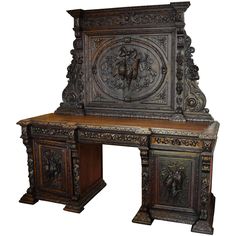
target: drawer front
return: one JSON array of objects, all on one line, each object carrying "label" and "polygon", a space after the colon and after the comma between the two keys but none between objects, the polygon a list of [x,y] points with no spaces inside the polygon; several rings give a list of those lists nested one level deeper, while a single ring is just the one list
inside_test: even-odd
[{"label": "drawer front", "polygon": [[64,143],[59,142],[45,141],[34,141],[34,147],[36,162],[36,181],[37,191],[42,192],[54,193],[63,195],[67,195],[71,192],[70,186],[71,186],[70,182],[70,178],[69,178],[71,171],[70,157],[69,152]]},{"label": "drawer front", "polygon": [[151,151],[151,171],[153,176],[152,181],[152,204],[157,206],[166,208],[173,209],[183,210],[187,208],[192,209],[197,209],[198,183],[199,155],[195,153],[184,152],[156,151]]}]

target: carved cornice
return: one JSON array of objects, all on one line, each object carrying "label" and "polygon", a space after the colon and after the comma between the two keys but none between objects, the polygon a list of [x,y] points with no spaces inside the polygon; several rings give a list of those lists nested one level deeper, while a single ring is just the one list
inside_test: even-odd
[{"label": "carved cornice", "polygon": [[112,26],[110,27],[125,26],[143,26],[148,25],[163,24],[167,24],[179,22],[183,22],[181,14],[176,13],[178,12],[173,11],[169,11],[162,14],[159,13],[161,12],[149,13],[150,12],[146,13],[135,12],[137,13],[129,12],[125,12],[117,14],[111,15],[102,15],[91,17],[87,16],[86,15],[82,25],[85,28],[101,27],[105,27]]}]

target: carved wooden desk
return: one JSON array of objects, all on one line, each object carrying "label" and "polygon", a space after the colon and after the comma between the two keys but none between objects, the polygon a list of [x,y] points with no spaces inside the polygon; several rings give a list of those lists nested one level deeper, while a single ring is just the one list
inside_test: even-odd
[{"label": "carved wooden desk", "polygon": [[154,219],[161,219],[192,224],[192,231],[213,234],[214,197],[211,192],[213,151],[215,146],[219,124],[211,116],[205,107],[206,98],[198,86],[198,67],[193,63],[191,41],[184,31],[184,11],[190,6],[187,2],[156,6],[95,10],[73,10],[68,12],[74,17],[75,37],[72,62],[68,69],[68,84],[62,95],[63,101],[54,113],[18,121],[22,128],[22,137],[27,149],[30,187],[19,202],[33,204],[40,200],[46,200],[65,204],[65,211],[81,212],[86,204],[106,185],[102,173],[102,144],[125,145],[139,148],[141,153],[142,173],[142,204],[132,222],[147,224],[151,224]]}]

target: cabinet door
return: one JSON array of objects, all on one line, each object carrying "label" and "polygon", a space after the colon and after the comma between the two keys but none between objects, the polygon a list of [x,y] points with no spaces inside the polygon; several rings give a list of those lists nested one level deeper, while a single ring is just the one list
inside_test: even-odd
[{"label": "cabinet door", "polygon": [[172,210],[187,210],[194,211],[194,209],[197,209],[198,185],[198,180],[199,156],[197,153],[183,152],[159,151],[152,151],[151,154],[152,187],[152,198],[151,200],[153,205],[159,208],[163,208]]},{"label": "cabinet door", "polygon": [[71,171],[71,159],[69,151],[65,144],[62,142],[58,142],[41,140],[39,141],[34,141],[34,147],[36,162],[36,180],[37,192],[45,192],[58,194],[66,196],[71,192],[71,178],[69,178]]}]

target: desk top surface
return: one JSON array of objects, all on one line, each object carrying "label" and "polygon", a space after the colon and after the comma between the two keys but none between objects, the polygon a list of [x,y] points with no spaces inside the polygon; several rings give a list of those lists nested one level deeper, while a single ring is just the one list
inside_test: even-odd
[{"label": "desk top surface", "polygon": [[100,116],[88,116],[66,115],[62,115],[52,113],[43,115],[22,120],[17,123],[23,125],[33,124],[37,125],[57,125],[79,127],[83,126],[102,127],[125,127],[145,129],[169,129],[189,131],[193,132],[202,133],[209,129],[212,124],[219,124],[216,122],[211,123],[207,122],[177,122],[166,120],[149,119],[127,118],[102,117]]}]

